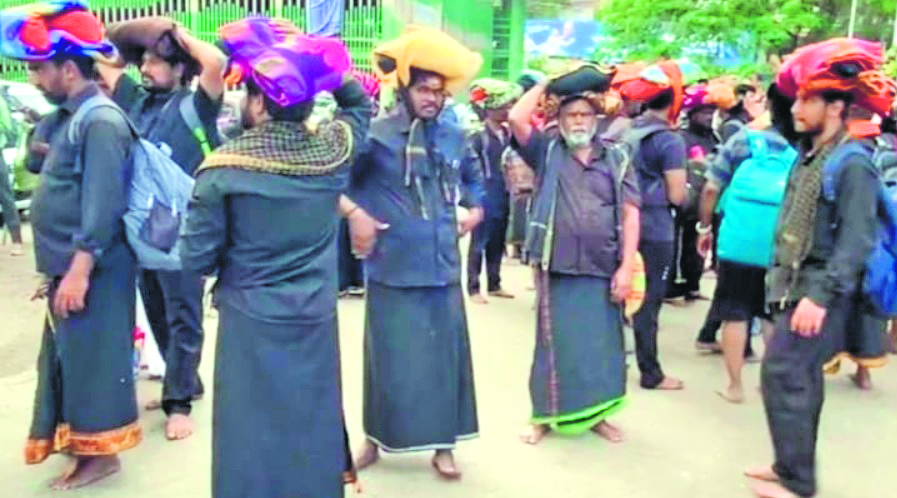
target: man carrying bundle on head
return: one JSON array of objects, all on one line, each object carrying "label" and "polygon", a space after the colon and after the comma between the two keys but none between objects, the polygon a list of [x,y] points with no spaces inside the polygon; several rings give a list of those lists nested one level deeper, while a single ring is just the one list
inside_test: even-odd
[{"label": "man carrying bundle on head", "polygon": [[[364,255],[371,247],[372,228],[359,240],[359,227],[371,227],[371,218],[341,194],[347,186],[350,166],[368,127],[371,105],[360,83],[349,75],[350,59],[346,47],[337,39],[306,36],[264,18],[252,18],[222,26],[219,36],[230,53],[230,80],[246,84],[247,96],[242,112],[245,132],[208,156],[198,168],[195,189],[188,213],[182,252],[184,267],[200,275],[218,275],[215,296],[220,318],[216,357],[213,429],[213,497],[222,498],[338,497],[343,495],[344,473],[351,470],[343,419],[337,322],[337,250],[338,214],[347,217],[359,243],[355,252]],[[305,123],[312,111],[315,95],[322,90],[332,92],[340,109],[334,119],[311,132]]]},{"label": "man carrying bundle on head", "polygon": [[[119,453],[137,445],[141,441],[132,371],[136,273],[135,258],[126,240],[123,218],[128,206],[128,189],[133,170],[129,155],[134,139],[124,114],[102,95],[95,82],[95,58],[115,56],[115,47],[105,39],[103,26],[82,2],[69,0],[29,5],[0,12],[3,29],[0,51],[4,56],[28,62],[30,82],[58,107],[50,119],[57,123],[48,138],[49,148],[41,170],[41,182],[34,194],[31,207],[37,269],[47,280],[34,296],[50,301],[38,361],[38,380],[33,419],[25,452],[26,463],[37,464],[56,451],[74,457],[62,475],[51,483],[54,489],[70,489],[84,486],[120,471]],[[98,100],[109,104],[88,110]]]},{"label": "man carrying bundle on head", "polygon": [[641,373],[640,385],[645,389],[668,390],[681,390],[684,384],[678,379],[665,375],[661,367],[658,355],[657,339],[659,314],[667,288],[667,281],[674,251],[674,218],[672,207],[682,205],[686,198],[686,151],[684,139],[673,129],[673,124],[677,121],[683,98],[683,75],[676,61],[664,61],[642,70],[636,78],[621,85],[620,94],[626,102],[645,102],[645,112],[633,120],[629,129],[621,137],[630,148],[642,198],[639,251],[644,259],[647,285],[644,304],[633,318],[638,366]]},{"label": "man carrying bundle on head", "polygon": [[[864,334],[882,334],[885,321],[869,313],[879,309],[883,291],[893,295],[894,289],[875,286],[880,276],[893,281],[894,262],[892,247],[878,235],[895,233],[893,200],[883,188],[874,144],[851,137],[847,128],[848,107],[854,104],[880,114],[886,113],[895,94],[879,67],[882,61],[880,45],[856,39],[835,39],[802,48],[782,65],[775,84],[784,95],[796,98],[792,111],[796,131],[802,134],[797,161],[792,167],[775,231],[772,262],[766,276],[766,300],[772,308],[774,330],[767,347],[761,374],[762,393],[775,453],[775,464],[747,472],[748,476],[764,481],[755,486],[756,495],[762,498],[812,497],[817,493],[816,444],[824,395],[823,365],[845,342]],[[872,261],[882,262],[882,266],[868,264]]]},{"label": "man carrying bundle on head", "polygon": [[[196,38],[172,20],[164,17],[146,17],[110,25],[109,37],[119,50],[124,62],[139,66],[143,82],[139,84],[113,64],[98,65],[103,84],[111,91],[112,99],[128,113],[143,137],[164,151],[187,175],[192,175],[205,156],[218,145],[217,118],[222,105],[224,89],[223,71],[226,58],[215,46]],[[203,397],[204,389],[198,373],[204,337],[202,300],[205,282],[199,275],[186,271],[144,270],[140,274],[140,287],[149,322],[166,363],[161,403],[151,402],[148,409],[161,408],[166,413],[165,435],[170,441],[183,439],[193,434],[194,422],[190,417],[193,400]],[[195,92],[191,86],[196,78],[198,82]]]},{"label": "man carrying bundle on head", "polygon": [[695,85],[685,91],[682,109],[686,113],[687,126],[679,131],[685,142],[688,160],[686,168],[687,176],[687,198],[685,204],[678,208],[676,217],[674,258],[668,282],[666,299],[682,298],[687,302],[704,299],[700,292],[700,281],[704,271],[705,258],[697,252],[697,239],[696,224],[698,220],[698,210],[699,198],[705,182],[705,175],[710,158],[715,152],[718,142],[713,130],[712,122],[716,110],[729,108],[735,104],[735,95],[731,88],[724,83],[716,82],[706,85]]},{"label": "man carrying bundle on head", "polygon": [[[604,97],[614,73],[602,68],[587,65],[548,84],[539,84],[527,92],[511,111],[510,120],[516,149],[535,172],[538,182],[524,253],[536,269],[538,298],[537,339],[529,387],[533,409],[530,427],[520,436],[525,443],[536,444],[551,430],[563,433],[577,433],[590,430],[611,442],[622,442],[624,433],[606,420],[621,408],[625,397],[625,356],[623,342],[623,302],[630,295],[639,229],[639,188],[625,148],[603,144],[597,135],[599,116],[604,110]],[[530,118],[544,94],[548,98],[548,119],[557,119],[560,137],[553,138],[532,126]]]},{"label": "man carrying bundle on head", "polygon": [[480,275],[485,252],[488,296],[508,299],[514,296],[502,289],[500,275],[502,259],[505,253],[510,207],[509,185],[505,176],[502,161],[510,140],[510,131],[507,124],[508,112],[522,92],[518,84],[490,79],[481,79],[473,82],[469,93],[471,105],[483,123],[484,129],[471,137],[472,146],[482,163],[485,188],[485,194],[483,199],[484,221],[472,231],[468,256],[468,292],[473,303],[486,304],[487,300],[480,292]]},{"label": "man carrying bundle on head", "polygon": [[[374,49],[375,67],[382,84],[396,88],[398,100],[391,111],[373,121],[365,150],[354,167],[350,197],[383,224],[377,245],[365,262],[367,280],[364,363],[364,428],[367,439],[356,460],[358,470],[377,462],[381,450],[396,452],[435,450],[432,466],[443,478],[456,479],[461,476],[452,456],[456,441],[476,437],[478,428],[467,320],[464,307],[458,239],[475,228],[483,218],[483,174],[477,156],[467,144],[463,130],[444,109],[447,96],[463,90],[482,64],[482,58],[439,30],[412,26],[403,35]],[[469,215],[460,221],[455,213],[459,190],[462,195],[461,203],[469,208]]]}]

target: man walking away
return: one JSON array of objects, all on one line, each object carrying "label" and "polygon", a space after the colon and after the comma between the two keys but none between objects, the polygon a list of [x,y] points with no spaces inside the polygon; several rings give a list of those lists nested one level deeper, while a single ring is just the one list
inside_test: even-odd
[{"label": "man walking away", "polygon": [[669,273],[673,258],[674,222],[671,205],[681,205],[685,199],[685,166],[686,160],[685,141],[670,126],[677,118],[682,99],[682,74],[674,61],[660,62],[655,68],[667,76],[667,85],[658,85],[639,77],[623,85],[621,93],[625,100],[646,102],[646,112],[633,120],[630,130],[622,137],[630,148],[639,181],[642,201],[639,251],[644,259],[646,276],[646,293],[643,305],[633,318],[638,366],[641,373],[640,385],[645,389],[678,390],[684,387],[680,380],[665,375],[659,361],[657,344],[658,318],[666,291]]},{"label": "man walking away", "polygon": [[[339,212],[349,216],[351,224],[370,219],[347,200],[340,201],[355,151],[366,133],[371,107],[359,83],[347,75],[351,58],[339,40],[299,35],[286,36],[268,19],[252,18],[223,26],[219,32],[230,54],[235,78],[247,85],[247,97],[243,111],[245,132],[210,155],[200,166],[188,215],[183,250],[184,266],[205,275],[218,274],[215,297],[220,317],[215,366],[212,476],[213,498],[342,497],[348,452],[343,419],[337,322],[337,257],[336,238]],[[318,91],[332,91],[339,107],[336,117],[311,133],[305,126]]]},{"label": "man walking away", "polygon": [[703,254],[708,254],[713,244],[711,222],[721,195],[726,193],[719,244],[720,258],[717,286],[707,321],[722,323],[722,349],[729,380],[728,386],[717,393],[732,404],[744,402],[744,389],[741,375],[752,321],[756,317],[763,319],[764,336],[768,336],[770,327],[765,298],[765,277],[771,254],[772,240],[785,184],[797,154],[793,147],[797,140],[791,116],[792,100],[782,95],[773,84],[768,91],[773,126],[765,131],[742,130],[726,143],[711,165],[702,197],[700,216],[696,229],[700,233],[696,248]]}]

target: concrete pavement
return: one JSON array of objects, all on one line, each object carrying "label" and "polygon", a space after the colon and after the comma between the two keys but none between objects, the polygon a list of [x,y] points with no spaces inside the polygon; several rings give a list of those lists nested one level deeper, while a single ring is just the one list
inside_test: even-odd
[{"label": "concrete pavement", "polygon": [[[724,383],[721,357],[698,356],[692,346],[707,309],[707,302],[684,308],[665,306],[661,319],[660,352],[665,371],[686,381],[686,391],[672,393],[650,392],[639,389],[634,358],[630,357],[629,405],[614,421],[626,432],[627,442],[614,446],[588,433],[579,437],[548,436],[537,448],[524,445],[516,438],[528,419],[529,407],[527,385],[534,338],[533,292],[527,291],[530,270],[512,263],[504,267],[505,288],[519,296],[514,301],[493,300],[487,305],[468,305],[481,430],[480,439],[460,444],[455,457],[465,476],[459,483],[439,481],[429,465],[430,454],[389,456],[361,475],[366,497],[500,498],[553,497],[675,498],[750,497],[748,481],[740,476],[743,468],[770,462],[771,451],[757,384],[759,365],[747,366],[748,402],[740,407],[726,404],[713,392]],[[897,457],[897,367],[893,365],[873,372],[875,390],[863,393],[853,388],[844,372],[829,379],[819,447],[822,498],[863,498],[897,496],[891,473]],[[58,496],[45,485],[60,470],[61,458],[53,457],[42,465],[25,467],[22,450],[29,423],[36,376],[34,371],[44,304],[27,301],[34,284],[31,258],[12,259],[0,246],[0,473],[0,498]],[[195,405],[198,430],[194,437],[177,443],[164,440],[161,412],[141,412],[146,439],[140,446],[123,454],[124,472],[85,490],[64,493],[71,497],[202,498],[210,496],[211,403],[208,399]],[[361,443],[361,358],[363,301],[345,300],[340,302],[340,317],[346,413],[353,445]],[[201,372],[211,387],[216,321],[213,315],[205,321],[209,336]],[[160,394],[161,383],[141,381],[138,394],[141,404]],[[707,280],[704,291],[709,294],[714,281]]]}]

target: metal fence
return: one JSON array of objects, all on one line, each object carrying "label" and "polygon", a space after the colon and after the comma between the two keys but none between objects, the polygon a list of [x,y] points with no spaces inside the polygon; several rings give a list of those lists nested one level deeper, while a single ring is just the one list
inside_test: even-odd
[{"label": "metal fence", "polygon": [[[302,29],[307,27],[307,17],[306,0],[230,0],[226,1],[210,0],[92,0],[89,5],[102,21],[107,24],[147,16],[168,16],[181,23],[202,39],[210,41],[217,39],[218,26],[252,15],[263,15],[289,19]],[[357,68],[370,72],[371,52],[383,33],[383,9],[380,0],[344,0],[342,36]],[[7,60],[0,60],[0,79],[23,81],[27,75],[24,64]],[[31,4],[33,0],[0,0],[0,8]]]}]

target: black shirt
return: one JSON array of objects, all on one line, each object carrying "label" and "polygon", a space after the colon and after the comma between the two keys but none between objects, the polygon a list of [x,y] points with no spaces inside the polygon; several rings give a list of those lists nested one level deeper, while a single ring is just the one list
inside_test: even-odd
[{"label": "black shirt", "polygon": [[508,217],[509,207],[509,194],[502,168],[502,156],[508,144],[509,139],[507,135],[499,137],[488,127],[476,137],[477,142],[475,146],[483,162],[483,174],[485,182],[485,196],[483,200],[483,205],[486,217],[502,219]]},{"label": "black shirt", "polygon": [[[798,270],[795,284],[791,288],[787,279],[788,269],[779,264],[778,249],[774,250],[774,261],[767,278],[767,302],[792,304],[807,296],[817,305],[826,307],[837,298],[851,295],[860,284],[867,259],[873,247],[877,225],[877,196],[880,181],[875,174],[868,158],[855,154],[848,157],[837,182],[837,198],[831,203],[820,194],[812,236],[812,248]],[[806,173],[807,166],[813,159],[804,152],[798,162],[792,169],[785,195],[786,199],[794,195],[797,187]]]},{"label": "black shirt", "polygon": [[185,98],[192,98],[194,107],[212,148],[218,146],[217,118],[223,104],[223,96],[214,101],[199,85],[196,91],[192,92],[186,90],[161,93],[148,91],[127,75],[123,75],[118,82],[113,98],[129,115],[143,137],[158,146],[163,152],[170,153],[170,157],[191,176],[204,158],[200,143],[183,119],[179,108],[181,100]]},{"label": "black shirt", "polygon": [[131,173],[129,158],[133,137],[123,116],[116,110],[109,108],[98,108],[87,114],[81,123],[80,143],[70,143],[67,136],[68,124],[76,110],[89,98],[99,94],[98,86],[91,84],[82,93],[68,100],[47,119],[50,149],[41,167],[41,182],[33,195],[31,213],[34,231],[37,271],[52,277],[62,276],[67,272],[73,255],[78,249],[94,255],[96,267],[103,267],[103,255],[116,245],[125,243],[123,216],[127,208],[128,189]]},{"label": "black shirt", "polygon": [[[559,173],[558,193],[555,214],[550,271],[558,273],[609,278],[613,275],[618,263],[619,244],[615,208],[615,168],[607,159],[607,151],[596,141],[591,161],[585,165],[572,156],[560,138],[556,147],[564,147],[563,161]],[[548,145],[553,138],[535,130],[525,147],[521,147],[513,142],[526,163],[532,166],[538,176],[544,171]],[[634,170],[629,167],[623,179],[623,203],[639,206],[640,202],[639,190]]]},{"label": "black shirt", "polygon": [[[659,182],[665,182],[665,174],[670,171],[684,169],[687,161],[685,142],[678,133],[670,129],[655,133],[643,140],[637,154],[640,154],[642,167],[637,171],[640,185],[653,185]],[[642,207],[641,216],[641,231],[640,240],[651,242],[672,242],[674,238],[674,220],[670,205],[666,201],[660,206],[649,205],[646,200]],[[658,118],[646,117],[637,117],[632,126],[643,126],[648,125],[650,121]]]}]

